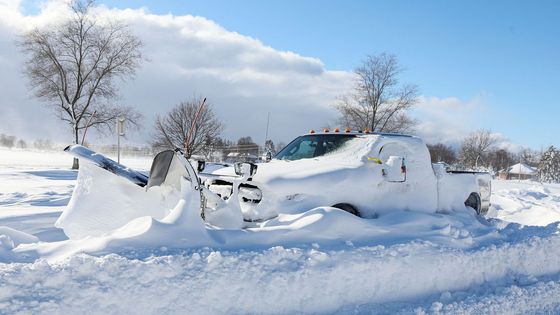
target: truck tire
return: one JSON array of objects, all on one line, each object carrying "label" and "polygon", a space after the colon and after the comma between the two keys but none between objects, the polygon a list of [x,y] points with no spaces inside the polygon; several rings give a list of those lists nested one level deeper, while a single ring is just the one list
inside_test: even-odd
[{"label": "truck tire", "polygon": [[479,216],[481,213],[481,199],[478,193],[473,193],[475,192],[471,193],[467,199],[464,204],[465,204],[466,207],[470,207],[474,209]]},{"label": "truck tire", "polygon": [[332,206],[332,207],[340,209],[354,215],[358,217],[362,217],[361,216],[357,209],[353,206],[347,203],[339,203]]}]

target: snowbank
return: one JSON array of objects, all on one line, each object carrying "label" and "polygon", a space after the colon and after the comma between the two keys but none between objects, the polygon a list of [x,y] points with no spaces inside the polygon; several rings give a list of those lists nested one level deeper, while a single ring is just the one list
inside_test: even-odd
[{"label": "snowbank", "polygon": [[505,221],[528,225],[544,226],[554,222],[560,222],[560,184],[543,184],[532,181],[525,181],[511,180],[507,181],[495,180],[493,183],[492,208],[488,215]]},{"label": "snowbank", "polygon": [[[46,151],[30,149],[21,149],[0,147],[0,169],[35,169],[39,168],[52,169],[69,169],[72,165],[73,157],[63,151],[64,146],[62,146],[56,151]],[[122,163],[130,167],[141,170],[149,170],[151,161],[151,157],[143,156],[130,156],[124,155],[120,158]]]},{"label": "snowbank", "polygon": [[32,235],[4,226],[0,226],[0,262],[11,261],[18,259],[17,254],[13,253],[13,249],[21,244],[28,243],[36,243],[40,240],[38,238]]},{"label": "snowbank", "polygon": [[[32,235],[19,231],[13,229],[5,226],[0,226],[0,236],[1,236],[5,237],[2,239],[6,240],[9,239],[11,244],[12,244],[12,248],[18,246],[19,244],[26,243],[34,243],[38,242],[38,238]],[[6,243],[1,243],[4,244]]]},{"label": "snowbank", "polygon": [[[387,246],[373,246],[357,247],[350,242],[332,250],[318,245],[297,248],[275,247],[260,251],[219,251],[208,249],[189,251],[174,251],[165,247],[145,252],[133,250],[125,254],[133,259],[113,254],[98,257],[83,255],[73,256],[56,264],[41,260],[32,264],[0,265],[0,282],[6,284],[0,291],[0,307],[7,312],[41,312],[113,314],[124,313],[183,313],[223,314],[228,313],[347,313],[357,309],[368,313],[376,309],[374,304],[384,304],[387,312],[392,313],[404,306],[397,304],[391,309],[391,303],[407,303],[424,305],[425,301],[461,302],[465,295],[459,293],[476,287],[477,292],[515,285],[533,285],[542,277],[559,274],[560,270],[560,238],[556,233],[557,227],[539,228],[540,237],[534,237],[532,231],[518,227],[509,227],[504,233],[514,235],[518,240],[507,239],[498,244],[466,249],[455,249],[420,240]],[[516,303],[508,305],[499,304],[498,314],[516,311]],[[558,303],[557,296],[549,297],[548,303]],[[460,310],[462,304],[455,304],[454,309]],[[558,292],[557,282],[553,287]]]},{"label": "snowbank", "polygon": [[501,237],[489,224],[464,207],[462,211],[445,214],[404,211],[394,211],[373,220],[360,218],[338,209],[327,207],[321,207],[297,214],[281,214],[276,218],[254,228],[229,230],[206,225],[200,215],[200,196],[193,183],[181,177],[179,191],[174,190],[172,185],[151,188],[147,193],[141,188],[100,168],[83,163],[71,201],[56,223],[71,239],[66,241],[24,245],[13,250],[19,254],[47,258],[51,261],[57,261],[78,253],[102,254],[107,252],[118,253],[130,248],[145,250],[163,247],[180,249],[208,247],[231,250],[260,248],[265,249],[274,246],[306,245],[312,243],[329,246],[337,246],[350,242],[361,246],[384,245],[420,239],[455,248],[468,248],[491,239],[497,239]]},{"label": "snowbank", "polygon": [[207,247],[224,250],[255,249],[265,249],[274,246],[304,246],[311,243],[334,247],[349,241],[359,246],[388,245],[420,239],[451,248],[470,248],[501,240],[503,236],[489,223],[475,215],[473,211],[464,207],[457,211],[449,211],[444,214],[409,211],[392,211],[376,219],[362,219],[340,210],[328,207],[320,207],[296,214],[283,214],[254,228],[240,229],[226,229],[205,224],[200,215],[200,195],[196,185],[183,177],[178,177],[172,183],[152,188],[148,191],[104,170],[87,163],[83,163],[71,201],[57,221],[56,226],[62,228],[70,240],[52,243],[31,244],[18,247],[14,251],[27,257],[31,255],[57,261],[78,253],[101,254],[110,252],[118,253],[130,248],[149,250],[163,246],[174,249],[193,249]]}]

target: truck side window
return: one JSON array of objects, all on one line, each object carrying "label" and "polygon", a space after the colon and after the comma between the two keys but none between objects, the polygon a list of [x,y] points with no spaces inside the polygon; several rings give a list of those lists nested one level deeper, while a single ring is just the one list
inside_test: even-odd
[{"label": "truck side window", "polygon": [[315,141],[302,141],[297,148],[293,153],[290,159],[293,160],[312,157],[314,156],[314,153],[317,147],[317,142]]},{"label": "truck side window", "polygon": [[408,150],[404,147],[396,143],[386,143],[380,150],[378,158],[383,162],[386,167],[383,174],[387,181],[392,182],[405,182],[406,180],[407,165],[405,164],[406,158],[408,155]]},{"label": "truck side window", "polygon": [[404,147],[403,146],[396,143],[387,143],[380,149],[378,158],[385,164],[388,160],[390,156],[401,156],[405,158],[409,157],[408,156],[408,150]]},{"label": "truck side window", "polygon": [[351,139],[356,137],[353,135],[347,135],[340,134],[336,135],[309,135],[298,137],[278,153],[275,158],[282,160],[297,160],[301,159],[319,157],[334,151],[341,147],[344,144]]}]

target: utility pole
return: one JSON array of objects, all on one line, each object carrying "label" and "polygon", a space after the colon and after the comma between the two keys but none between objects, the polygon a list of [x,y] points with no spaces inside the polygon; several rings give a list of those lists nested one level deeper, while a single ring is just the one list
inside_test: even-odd
[{"label": "utility pole", "polygon": [[191,124],[191,126],[188,132],[187,137],[184,142],[184,155],[188,158],[190,158],[194,148],[191,148],[191,141],[193,142],[195,136],[196,138],[196,132],[197,124],[205,104],[206,100],[206,98],[204,98],[198,107],[193,120]]},{"label": "utility pole", "polygon": [[519,167],[518,182],[522,181],[521,180],[521,176],[522,166],[521,162],[522,164],[522,157],[520,154],[519,159]]},{"label": "utility pole", "polygon": [[117,162],[120,163],[120,138],[125,135],[124,130],[124,124],[125,120],[124,117],[120,116],[117,119],[117,129],[116,127],[117,133]]},{"label": "utility pole", "polygon": [[264,148],[266,152],[266,146],[268,139],[269,126],[270,118],[270,112],[268,112],[267,115],[267,122],[265,135],[265,139]]}]

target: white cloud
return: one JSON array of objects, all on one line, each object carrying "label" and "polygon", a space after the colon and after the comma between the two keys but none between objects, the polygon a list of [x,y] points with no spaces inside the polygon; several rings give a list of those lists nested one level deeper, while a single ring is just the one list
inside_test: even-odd
[{"label": "white cloud", "polygon": [[[145,55],[149,60],[139,70],[135,79],[122,86],[122,104],[136,106],[145,116],[144,129],[131,137],[134,142],[145,142],[149,137],[155,115],[164,113],[179,102],[194,95],[206,96],[227,126],[223,136],[230,139],[251,135],[257,142],[264,142],[267,112],[271,113],[270,137],[277,141],[286,141],[312,128],[319,128],[335,120],[336,114],[331,106],[337,96],[345,92],[351,86],[353,73],[344,71],[329,71],[318,58],[306,57],[293,52],[276,50],[253,38],[225,29],[216,23],[203,17],[152,14],[145,9],[112,9],[101,6],[96,9],[99,20],[120,19],[131,24],[133,32],[145,42]],[[43,1],[38,14],[32,15],[24,14],[20,0],[0,0],[0,84],[2,91],[0,102],[0,132],[27,138],[53,138],[60,141],[70,142],[72,138],[66,127],[34,98],[21,73],[23,58],[15,45],[17,34],[33,27],[61,22],[70,15],[66,0]],[[422,97],[412,115],[420,120],[419,133],[429,143],[442,142],[457,146],[465,135],[479,127],[478,120],[486,111],[484,94],[467,101],[455,98]],[[511,146],[508,140],[501,136],[503,146]]]},{"label": "white cloud", "polygon": [[[131,24],[133,32],[145,42],[145,55],[149,60],[139,70],[134,80],[122,86],[123,104],[136,106],[145,116],[145,129],[134,139],[141,142],[149,137],[152,122],[156,114],[164,113],[177,103],[196,94],[207,97],[226,124],[225,137],[232,139],[246,135],[253,135],[257,141],[263,141],[267,112],[271,113],[271,139],[285,141],[311,128],[321,127],[334,118],[335,114],[330,106],[337,95],[343,93],[351,82],[352,73],[340,71],[328,71],[320,60],[274,49],[253,38],[229,31],[214,22],[202,17],[151,14],[144,9],[111,9],[98,6],[96,13],[100,19],[121,19]],[[61,22],[70,14],[65,7],[66,1],[49,1],[44,3],[37,15],[25,15],[22,11],[20,1],[0,0],[0,64],[4,68],[0,75],[0,85],[12,87],[5,90],[0,106],[1,111],[10,115],[0,115],[0,132],[7,132],[26,137],[39,137],[48,136],[69,139],[61,123],[32,97],[20,70],[23,59],[14,43],[17,34],[32,27]]]},{"label": "white cloud", "polygon": [[[485,95],[481,94],[476,97],[465,101],[455,97],[442,98],[421,96],[413,114],[420,122],[417,129],[418,135],[425,139],[426,143],[443,143],[458,148],[462,140],[470,133],[481,128],[488,129],[480,124],[481,117],[487,114],[488,107],[485,101]],[[509,150],[513,152],[518,152],[521,148],[521,146],[514,144],[505,136],[499,133],[493,132],[493,134],[497,139],[497,147]]]},{"label": "white cloud", "polygon": [[418,130],[419,134],[425,138],[427,142],[434,143],[440,142],[452,145],[456,145],[468,133],[477,128],[477,122],[476,117],[483,111],[483,106],[480,98],[464,101],[454,97],[442,98],[421,96],[413,112],[414,116],[419,119],[420,123]]}]

